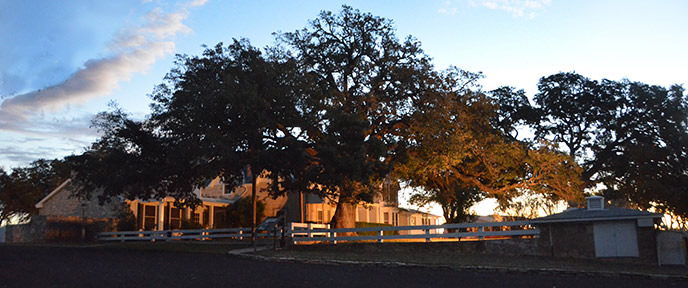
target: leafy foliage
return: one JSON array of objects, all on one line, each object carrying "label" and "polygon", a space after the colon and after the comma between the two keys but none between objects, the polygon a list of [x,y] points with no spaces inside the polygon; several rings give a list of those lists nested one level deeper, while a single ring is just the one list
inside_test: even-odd
[{"label": "leafy foliage", "polygon": [[[688,101],[681,86],[673,86],[669,89],[637,82],[604,80],[594,81],[575,73],[560,73],[540,79],[539,88],[540,92],[534,96],[536,106],[521,104],[509,106],[510,111],[523,111],[518,121],[530,123],[538,139],[545,139],[563,148],[566,153],[574,157],[583,168],[582,179],[589,189],[603,183],[603,193],[607,199],[627,202],[630,206],[645,209],[652,207],[661,212],[668,212],[685,217],[688,213],[687,199],[688,169],[685,164],[688,156]],[[507,102],[514,97],[513,92],[498,94]],[[523,116],[534,113],[539,116],[537,122]]]},{"label": "leafy foliage", "polygon": [[122,194],[130,198],[160,198],[168,195],[174,197],[183,205],[195,205],[199,203],[193,191],[217,176],[222,176],[225,183],[238,185],[247,166],[257,173],[267,171],[264,176],[273,178],[273,189],[279,190],[279,185],[290,187],[286,182],[295,178],[290,173],[299,169],[284,168],[304,164],[301,125],[295,121],[302,121],[299,103],[300,92],[294,87],[297,77],[289,78],[289,70],[283,66],[293,66],[292,62],[265,58],[245,40],[235,41],[225,48],[221,44],[205,50],[202,57],[177,56],[176,66],[166,77],[167,82],[157,87],[153,94],[153,113],[150,118],[140,122],[132,120],[119,109],[99,114],[94,124],[104,132],[104,136],[94,145],[92,150],[74,160],[79,163],[77,173],[82,184],[84,193],[88,193],[97,185],[104,187],[105,197]]},{"label": "leafy foliage", "polygon": [[12,169],[11,173],[7,174],[4,170],[0,169],[0,223],[13,217],[18,217],[21,221],[37,213],[35,204],[70,177],[70,170],[68,164],[61,160],[50,160],[40,159],[33,162],[27,167],[20,167]]},{"label": "leafy foliage", "polygon": [[360,201],[369,201],[378,192],[383,181],[391,171],[393,160],[399,139],[396,135],[400,126],[416,108],[431,81],[432,69],[429,58],[423,54],[419,42],[410,37],[403,41],[397,40],[391,21],[344,6],[340,13],[323,12],[304,29],[279,35],[283,43],[288,46],[305,74],[312,79],[315,88],[308,96],[309,109],[306,114],[313,126],[305,127],[314,157],[306,175],[309,182],[314,183],[311,190],[336,200],[338,204],[333,220],[336,227],[354,227],[354,205]]},{"label": "leafy foliage", "polygon": [[[253,216],[252,202],[250,198],[242,198],[227,207],[227,227],[252,227],[252,214]],[[258,201],[256,207],[257,221],[261,222],[264,217],[265,219],[264,209],[265,211],[265,205],[262,201]]]},{"label": "leafy foliage", "polygon": [[[434,82],[437,86],[424,99],[426,104],[413,115],[413,120],[402,136],[406,141],[405,160],[397,165],[397,173],[413,187],[421,187],[426,190],[412,198],[419,203],[431,201],[441,204],[446,221],[465,221],[468,217],[468,209],[476,202],[488,196],[496,198],[502,203],[528,192],[543,194],[553,199],[579,199],[581,195],[579,178],[580,170],[572,159],[549,148],[547,143],[534,144],[518,141],[512,131],[516,130],[517,119],[509,120],[515,115],[527,115],[516,108],[509,109],[481,92],[475,82],[481,76],[454,68],[439,75]],[[511,97],[503,102],[524,106],[522,95],[519,91],[517,97]]]}]

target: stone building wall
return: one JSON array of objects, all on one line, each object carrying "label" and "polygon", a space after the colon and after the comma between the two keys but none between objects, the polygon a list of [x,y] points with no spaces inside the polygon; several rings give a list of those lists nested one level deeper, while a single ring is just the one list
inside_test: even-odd
[{"label": "stone building wall", "polygon": [[[64,217],[48,216],[33,216],[29,223],[18,225],[10,225],[6,226],[6,243],[36,243],[79,242],[83,241],[92,242],[96,240],[96,234],[100,232],[114,231],[117,224],[117,220],[108,218],[83,218],[75,216]],[[82,239],[82,235],[85,231],[84,239]]]},{"label": "stone building wall", "polygon": [[[71,216],[82,217],[84,213],[86,218],[116,218],[121,204],[117,199],[103,205],[99,205],[97,192],[93,194],[90,200],[82,200],[71,196],[72,191],[71,184],[60,191],[43,204],[43,207],[39,209],[39,215],[44,216],[58,216],[62,217]],[[85,207],[82,207],[82,203],[86,203]]]},{"label": "stone building wall", "polygon": [[[609,261],[613,261],[634,263],[653,264],[657,264],[656,239],[656,230],[652,227],[636,227],[639,257],[622,257],[596,258],[593,226],[592,222],[567,222],[563,223],[542,224],[537,226],[541,230],[539,241],[544,250],[548,251],[548,255],[559,257],[586,258],[591,259],[601,259]],[[550,242],[550,234],[552,238],[552,242]]]},{"label": "stone building wall", "polygon": [[645,263],[657,263],[657,235],[658,231],[653,228],[655,227],[637,227],[638,244],[639,254],[639,261]]},{"label": "stone building wall", "polygon": [[540,235],[540,244],[551,256],[581,258],[595,258],[595,252],[593,228],[592,223],[580,222],[569,222],[565,223],[555,223],[538,225],[537,227],[541,230]]}]

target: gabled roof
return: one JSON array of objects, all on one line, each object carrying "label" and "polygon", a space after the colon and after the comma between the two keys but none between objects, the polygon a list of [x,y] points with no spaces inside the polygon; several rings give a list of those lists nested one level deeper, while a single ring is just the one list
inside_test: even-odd
[{"label": "gabled roof", "polygon": [[42,208],[45,203],[60,192],[71,183],[71,179],[68,179],[65,181],[59,186],[50,193],[47,195],[36,204],[35,203],[35,207],[39,209]]},{"label": "gabled roof", "polygon": [[620,220],[627,220],[647,218],[661,218],[662,214],[630,209],[611,207],[599,210],[590,210],[583,208],[573,208],[560,213],[534,219],[530,222],[537,224],[538,223],[574,222],[591,221]]}]

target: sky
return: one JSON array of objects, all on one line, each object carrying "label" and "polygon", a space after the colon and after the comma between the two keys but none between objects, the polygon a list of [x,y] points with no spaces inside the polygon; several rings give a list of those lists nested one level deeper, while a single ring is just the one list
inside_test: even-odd
[{"label": "sky", "polygon": [[392,20],[399,38],[411,35],[421,41],[424,51],[433,58],[435,67],[440,70],[453,66],[486,75],[480,82],[486,91],[506,85],[524,89],[530,97],[536,93],[538,78],[561,72],[574,71],[593,79],[629,80],[664,86],[679,84],[686,86],[688,79],[688,1],[676,0],[637,1],[555,0],[347,1],[238,1],[203,0],[178,1],[144,0],[94,1],[86,0],[47,1],[38,0],[0,0],[0,166],[7,170],[43,158],[51,159],[82,153],[99,135],[90,125],[90,121],[97,112],[108,110],[108,103],[114,101],[136,119],[143,119],[149,112],[150,94],[172,67],[175,54],[200,55],[204,45],[213,46],[220,42],[229,43],[235,38],[248,38],[254,46],[265,47],[274,43],[274,32],[290,32],[302,28],[322,10],[339,11],[343,4]]}]

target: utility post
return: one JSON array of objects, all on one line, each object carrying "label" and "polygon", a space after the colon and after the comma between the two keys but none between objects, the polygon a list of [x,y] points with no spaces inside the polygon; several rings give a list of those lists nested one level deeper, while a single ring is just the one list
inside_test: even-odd
[{"label": "utility post", "polygon": [[87,205],[84,201],[80,206],[81,206],[82,210],[81,237],[81,241],[83,244],[86,240],[86,228],[85,230],[86,223],[86,219],[85,214]]}]

